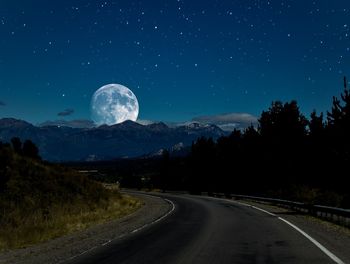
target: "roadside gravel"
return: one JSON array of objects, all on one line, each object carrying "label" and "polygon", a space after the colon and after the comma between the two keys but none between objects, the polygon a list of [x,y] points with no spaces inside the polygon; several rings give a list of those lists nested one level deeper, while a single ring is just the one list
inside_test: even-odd
[{"label": "roadside gravel", "polygon": [[260,208],[268,211],[275,214],[279,217],[283,218],[297,226],[319,242],[338,257],[345,263],[350,263],[350,228],[343,227],[315,217],[299,213],[292,210],[287,209],[263,203],[259,203],[250,201],[241,200],[240,202],[247,204],[253,205]]},{"label": "roadside gravel", "polygon": [[23,249],[19,249],[0,253],[0,264],[11,264],[16,263],[21,264],[29,264],[44,263],[48,264],[53,263],[60,263],[73,257],[81,254],[86,251],[90,250],[112,240],[118,239],[147,224],[156,220],[168,212],[172,207],[163,199],[151,196],[132,193],[132,196],[136,197],[142,200],[144,204],[142,207],[132,214],[117,220],[112,221],[108,223],[95,226],[83,231],[78,232]]}]

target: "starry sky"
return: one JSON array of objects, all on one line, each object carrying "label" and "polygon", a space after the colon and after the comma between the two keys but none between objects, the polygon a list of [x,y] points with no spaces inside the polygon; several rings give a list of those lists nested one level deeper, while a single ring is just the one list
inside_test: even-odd
[{"label": "starry sky", "polygon": [[15,117],[35,123],[59,119],[90,119],[90,98],[98,88],[109,83],[120,83],[130,88],[138,98],[140,106],[139,118],[145,120],[184,121],[199,116],[217,115],[223,113],[247,113],[257,116],[270,105],[273,100],[297,100],[302,111],[307,115],[314,109],[325,111],[330,109],[332,96],[342,93],[342,77],[350,72],[350,0],[208,0],[198,1],[190,0],[94,1],[0,0],[0,117]]}]

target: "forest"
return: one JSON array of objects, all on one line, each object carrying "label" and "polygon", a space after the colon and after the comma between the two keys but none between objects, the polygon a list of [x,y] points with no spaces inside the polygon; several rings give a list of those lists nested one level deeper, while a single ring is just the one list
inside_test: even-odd
[{"label": "forest", "polygon": [[103,172],[103,176],[92,176],[104,181],[119,182],[122,187],[188,191],[192,193],[206,192],[210,194],[216,192],[266,196],[294,200],[314,204],[318,204],[350,208],[350,198],[348,186],[350,150],[350,93],[344,77],[344,90],[339,97],[332,97],[332,108],[325,114],[313,111],[309,118],[302,114],[296,101],[285,102],[277,101],[273,102],[267,111],[263,111],[258,121],[258,127],[251,126],[244,130],[235,130],[228,136],[219,138],[216,142],[210,138],[200,138],[192,144],[188,157],[173,157],[169,151],[164,151],[161,158],[149,159],[122,160],[89,164],[78,164],[72,165],[82,168],[91,168],[98,169]]}]

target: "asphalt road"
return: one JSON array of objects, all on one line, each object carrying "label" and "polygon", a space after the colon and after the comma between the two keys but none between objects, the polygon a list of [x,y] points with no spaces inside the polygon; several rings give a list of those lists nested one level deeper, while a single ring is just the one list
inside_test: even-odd
[{"label": "asphalt road", "polygon": [[176,205],[175,209],[169,216],[158,222],[139,231],[88,252],[68,262],[72,264],[85,263],[97,263],[101,264],[114,263],[241,263],[291,263],[295,264],[300,263],[313,264],[334,263],[329,257],[307,239],[291,227],[275,217],[254,209],[232,202],[201,197],[164,195]]}]

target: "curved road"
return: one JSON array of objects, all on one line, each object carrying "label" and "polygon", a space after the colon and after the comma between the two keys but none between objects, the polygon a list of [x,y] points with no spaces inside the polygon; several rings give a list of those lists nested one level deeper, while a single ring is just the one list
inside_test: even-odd
[{"label": "curved road", "polygon": [[202,197],[167,195],[161,195],[173,202],[176,206],[174,211],[168,216],[157,223],[132,234],[86,253],[68,262],[72,264],[89,263],[105,264],[110,263],[241,263],[301,263],[310,264],[335,263],[317,247],[295,230],[275,217],[254,209],[233,202]]}]

